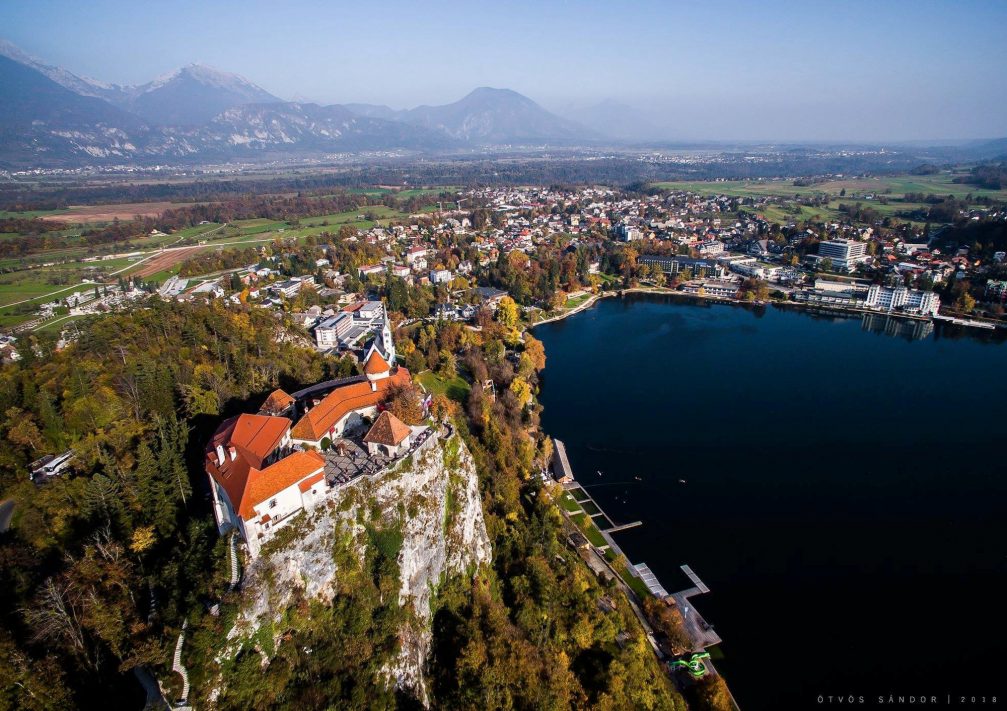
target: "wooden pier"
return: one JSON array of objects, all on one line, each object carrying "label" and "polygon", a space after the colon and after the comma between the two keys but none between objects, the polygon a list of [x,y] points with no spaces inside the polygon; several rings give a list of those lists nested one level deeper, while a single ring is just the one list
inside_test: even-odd
[{"label": "wooden pier", "polygon": [[980,328],[990,330],[995,330],[996,325],[989,322],[972,319],[934,314],[933,319],[962,326]]},{"label": "wooden pier", "polygon": [[694,572],[689,565],[681,565],[680,568],[701,593],[705,594],[710,592],[709,588],[702,581]]}]

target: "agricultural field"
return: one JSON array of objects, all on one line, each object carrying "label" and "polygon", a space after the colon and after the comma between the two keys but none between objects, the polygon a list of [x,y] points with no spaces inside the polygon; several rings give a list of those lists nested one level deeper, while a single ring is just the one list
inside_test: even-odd
[{"label": "agricultural field", "polygon": [[137,269],[128,271],[130,275],[148,279],[153,275],[170,270],[180,264],[195,253],[206,248],[202,246],[194,246],[165,251],[141,263]]},{"label": "agricultural field", "polygon": [[[54,211],[49,214],[42,214],[40,219],[60,221],[75,224],[90,224],[111,222],[116,219],[123,220],[132,220],[135,216],[148,217],[157,217],[170,208],[186,206],[190,203],[155,202],[146,202],[142,203],[128,203],[105,205],[81,206],[73,206],[64,210]],[[23,215],[28,213],[19,213]]]},{"label": "agricultural field", "polygon": [[[895,217],[902,213],[928,209],[928,205],[918,202],[905,202],[902,198],[908,193],[921,193],[926,195],[951,196],[961,200],[969,195],[990,197],[997,200],[1007,200],[1007,190],[992,191],[952,182],[956,174],[947,172],[929,176],[898,176],[826,181],[809,186],[795,186],[791,180],[775,179],[740,181],[681,181],[655,183],[657,187],[706,195],[720,194],[734,197],[773,198],[774,202],[756,207],[745,207],[743,211],[759,214],[774,223],[801,222],[809,219],[838,220],[841,216],[839,205],[859,203],[874,210],[883,217]],[[827,205],[816,207],[797,204],[796,199],[823,195],[829,198]],[[918,220],[908,220],[913,224],[922,225]]]},{"label": "agricultural field", "polygon": [[57,209],[55,210],[41,210],[19,211],[6,211],[0,210],[0,219],[7,219],[11,218],[18,219],[29,219],[37,217],[50,217],[54,219],[59,219],[59,216],[67,212],[67,209]]},{"label": "agricultural field", "polygon": [[705,195],[718,194],[736,197],[766,197],[771,196],[787,198],[825,194],[838,199],[841,191],[845,189],[846,195],[844,199],[849,200],[855,195],[886,195],[891,198],[901,197],[906,193],[920,193],[963,198],[969,194],[976,196],[988,196],[994,199],[1007,200],[1007,190],[985,190],[966,184],[954,183],[953,178],[960,174],[945,172],[934,175],[877,177],[829,181],[808,186],[794,186],[792,180],[775,179],[736,181],[679,181],[654,183],[656,187],[672,190],[687,191]]}]

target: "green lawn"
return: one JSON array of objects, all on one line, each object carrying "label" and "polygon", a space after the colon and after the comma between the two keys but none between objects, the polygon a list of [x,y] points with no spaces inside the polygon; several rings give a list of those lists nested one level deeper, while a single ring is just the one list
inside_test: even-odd
[{"label": "green lawn", "polygon": [[590,518],[585,513],[573,513],[571,518],[581,530],[592,544],[597,547],[603,547],[609,545],[598,528]]},{"label": "green lawn", "polygon": [[471,387],[462,377],[457,375],[453,378],[447,380],[428,370],[421,373],[416,376],[419,381],[427,391],[433,394],[440,394],[445,395],[449,398],[458,402],[463,403],[467,400]]},{"label": "green lawn", "polygon": [[5,219],[9,218],[16,219],[29,219],[43,216],[56,215],[67,212],[67,209],[58,209],[54,210],[15,211],[0,211],[0,219]]},{"label": "green lawn", "polygon": [[591,297],[591,293],[585,293],[573,298],[567,299],[564,305],[565,308],[570,309],[575,308],[583,304]]},{"label": "green lawn", "polygon": [[641,600],[651,596],[651,594],[644,582],[638,577],[632,574],[627,567],[619,570],[621,577],[637,595]]},{"label": "green lawn", "polygon": [[571,513],[577,513],[582,511],[581,507],[569,492],[564,492],[560,498],[560,504],[563,509]]}]

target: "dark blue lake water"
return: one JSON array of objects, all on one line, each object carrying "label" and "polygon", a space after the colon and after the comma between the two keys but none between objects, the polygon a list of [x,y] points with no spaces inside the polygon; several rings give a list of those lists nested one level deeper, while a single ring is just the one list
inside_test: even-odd
[{"label": "dark blue lake water", "polygon": [[990,335],[878,317],[825,317],[804,312],[691,303],[669,297],[636,296],[606,299],[581,314],[534,330],[547,348],[542,394],[544,430],[565,442],[575,474],[617,523],[641,519],[644,526],[615,535],[632,562],[647,562],[669,590],[689,586],[678,567],[687,562],[713,591],[693,601],[724,639],[719,666],[743,709],[818,708],[818,695],[864,695],[867,707],[879,694],[935,694],[940,698],[997,694],[1001,706],[1007,677],[1007,435],[1007,345]]}]

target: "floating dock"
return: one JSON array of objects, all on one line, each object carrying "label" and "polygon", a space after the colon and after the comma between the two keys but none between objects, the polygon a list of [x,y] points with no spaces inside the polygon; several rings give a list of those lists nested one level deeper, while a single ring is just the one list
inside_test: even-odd
[{"label": "floating dock", "polygon": [[971,319],[934,314],[933,319],[938,320],[956,325],[979,328],[990,330],[994,330],[997,326],[993,323]]},{"label": "floating dock", "polygon": [[634,565],[638,575],[651,593],[660,599],[664,599],[670,595],[661,584],[654,573],[649,568],[647,564],[643,563]]},{"label": "floating dock", "polygon": [[709,588],[702,581],[694,572],[689,565],[681,565],[681,569],[700,592],[704,594],[710,592]]}]

